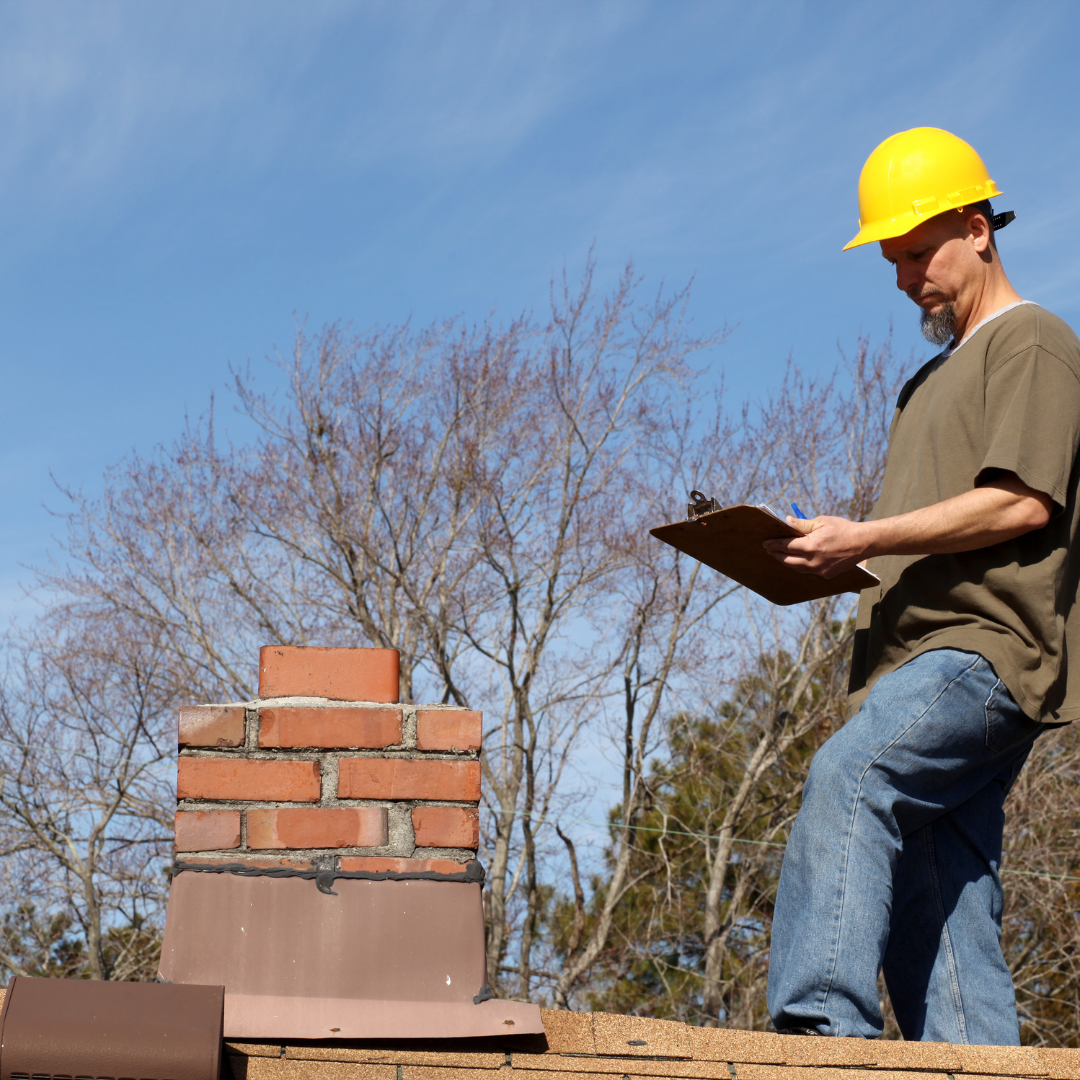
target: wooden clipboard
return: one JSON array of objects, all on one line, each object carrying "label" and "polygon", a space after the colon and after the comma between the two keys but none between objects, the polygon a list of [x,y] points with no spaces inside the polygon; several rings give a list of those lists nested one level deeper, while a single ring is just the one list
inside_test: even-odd
[{"label": "wooden clipboard", "polygon": [[876,575],[856,566],[831,579],[799,572],[777,561],[762,547],[765,540],[801,536],[799,531],[761,508],[749,505],[738,505],[703,514],[691,520],[681,521],[651,529],[650,534],[738,582],[775,604],[785,606],[848,592],[857,592],[880,583]]}]

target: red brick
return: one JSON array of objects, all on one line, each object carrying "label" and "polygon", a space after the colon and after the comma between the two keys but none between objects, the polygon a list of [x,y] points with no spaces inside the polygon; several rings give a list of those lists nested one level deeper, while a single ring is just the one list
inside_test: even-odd
[{"label": "red brick", "polygon": [[244,743],[245,711],[244,706],[225,706],[203,705],[181,707],[179,711],[178,742],[179,746],[221,746],[238,747]]},{"label": "red brick", "polygon": [[341,856],[339,862],[341,871],[350,872],[360,871],[374,873],[390,872],[401,873],[419,873],[461,874],[466,870],[467,863],[446,859],[424,859],[364,856]]},{"label": "red brick", "polygon": [[377,749],[402,744],[402,714],[400,710],[369,708],[298,708],[285,707],[260,709],[259,747],[300,747]]},{"label": "red brick", "polygon": [[417,714],[417,746],[422,751],[474,751],[480,749],[482,736],[482,712],[454,709],[418,709]]},{"label": "red brick", "polygon": [[375,758],[342,758],[339,764],[338,798],[371,799],[416,799],[478,802],[480,796],[480,764],[476,761],[453,761]]},{"label": "red brick", "polygon": [[396,703],[399,699],[399,653],[393,649],[266,646],[260,650],[259,697],[264,698],[291,696],[309,696],[350,701]]},{"label": "red brick", "polygon": [[200,758],[181,756],[178,763],[178,798],[225,800],[271,800],[313,802],[320,798],[321,790],[320,764],[316,761],[278,761],[235,758]]},{"label": "red brick", "polygon": [[237,848],[240,843],[240,812],[228,811],[212,811],[176,812],[175,817],[175,844],[177,852],[188,852]]},{"label": "red brick", "polygon": [[479,839],[479,816],[477,810],[454,807],[422,806],[414,809],[412,815],[416,846],[421,847],[477,848]]},{"label": "red brick", "polygon": [[378,847],[387,844],[387,815],[384,807],[361,807],[357,808],[271,809],[255,809],[247,811],[247,846],[252,849],[298,849],[347,847],[351,846]]}]

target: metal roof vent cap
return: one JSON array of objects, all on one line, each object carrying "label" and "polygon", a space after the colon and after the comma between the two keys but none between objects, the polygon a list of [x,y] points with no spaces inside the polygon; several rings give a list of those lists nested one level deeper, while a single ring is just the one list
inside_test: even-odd
[{"label": "metal roof vent cap", "polygon": [[224,987],[15,977],[9,982],[0,1018],[0,1080],[52,1080],[57,1077],[128,1077],[143,1080],[218,1080],[221,1061]]}]

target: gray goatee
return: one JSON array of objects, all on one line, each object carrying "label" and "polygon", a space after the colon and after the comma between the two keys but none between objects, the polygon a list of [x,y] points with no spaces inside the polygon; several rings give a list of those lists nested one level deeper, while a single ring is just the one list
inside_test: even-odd
[{"label": "gray goatee", "polygon": [[921,330],[924,337],[930,342],[937,345],[946,345],[954,336],[957,324],[955,309],[951,303],[945,303],[934,312],[924,310],[921,316]]}]

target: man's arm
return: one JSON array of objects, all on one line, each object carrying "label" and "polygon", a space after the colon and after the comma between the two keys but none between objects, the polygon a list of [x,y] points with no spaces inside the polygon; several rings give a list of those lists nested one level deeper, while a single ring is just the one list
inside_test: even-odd
[{"label": "man's arm", "polygon": [[805,537],[766,541],[765,546],[775,558],[799,571],[831,578],[870,557],[895,554],[921,555],[972,551],[1042,528],[1049,520],[1053,503],[1050,497],[1027,486],[1014,473],[1002,472],[991,481],[963,494],[919,510],[874,521],[856,522],[836,517],[820,517],[809,520],[787,519],[790,524],[806,531]]}]

